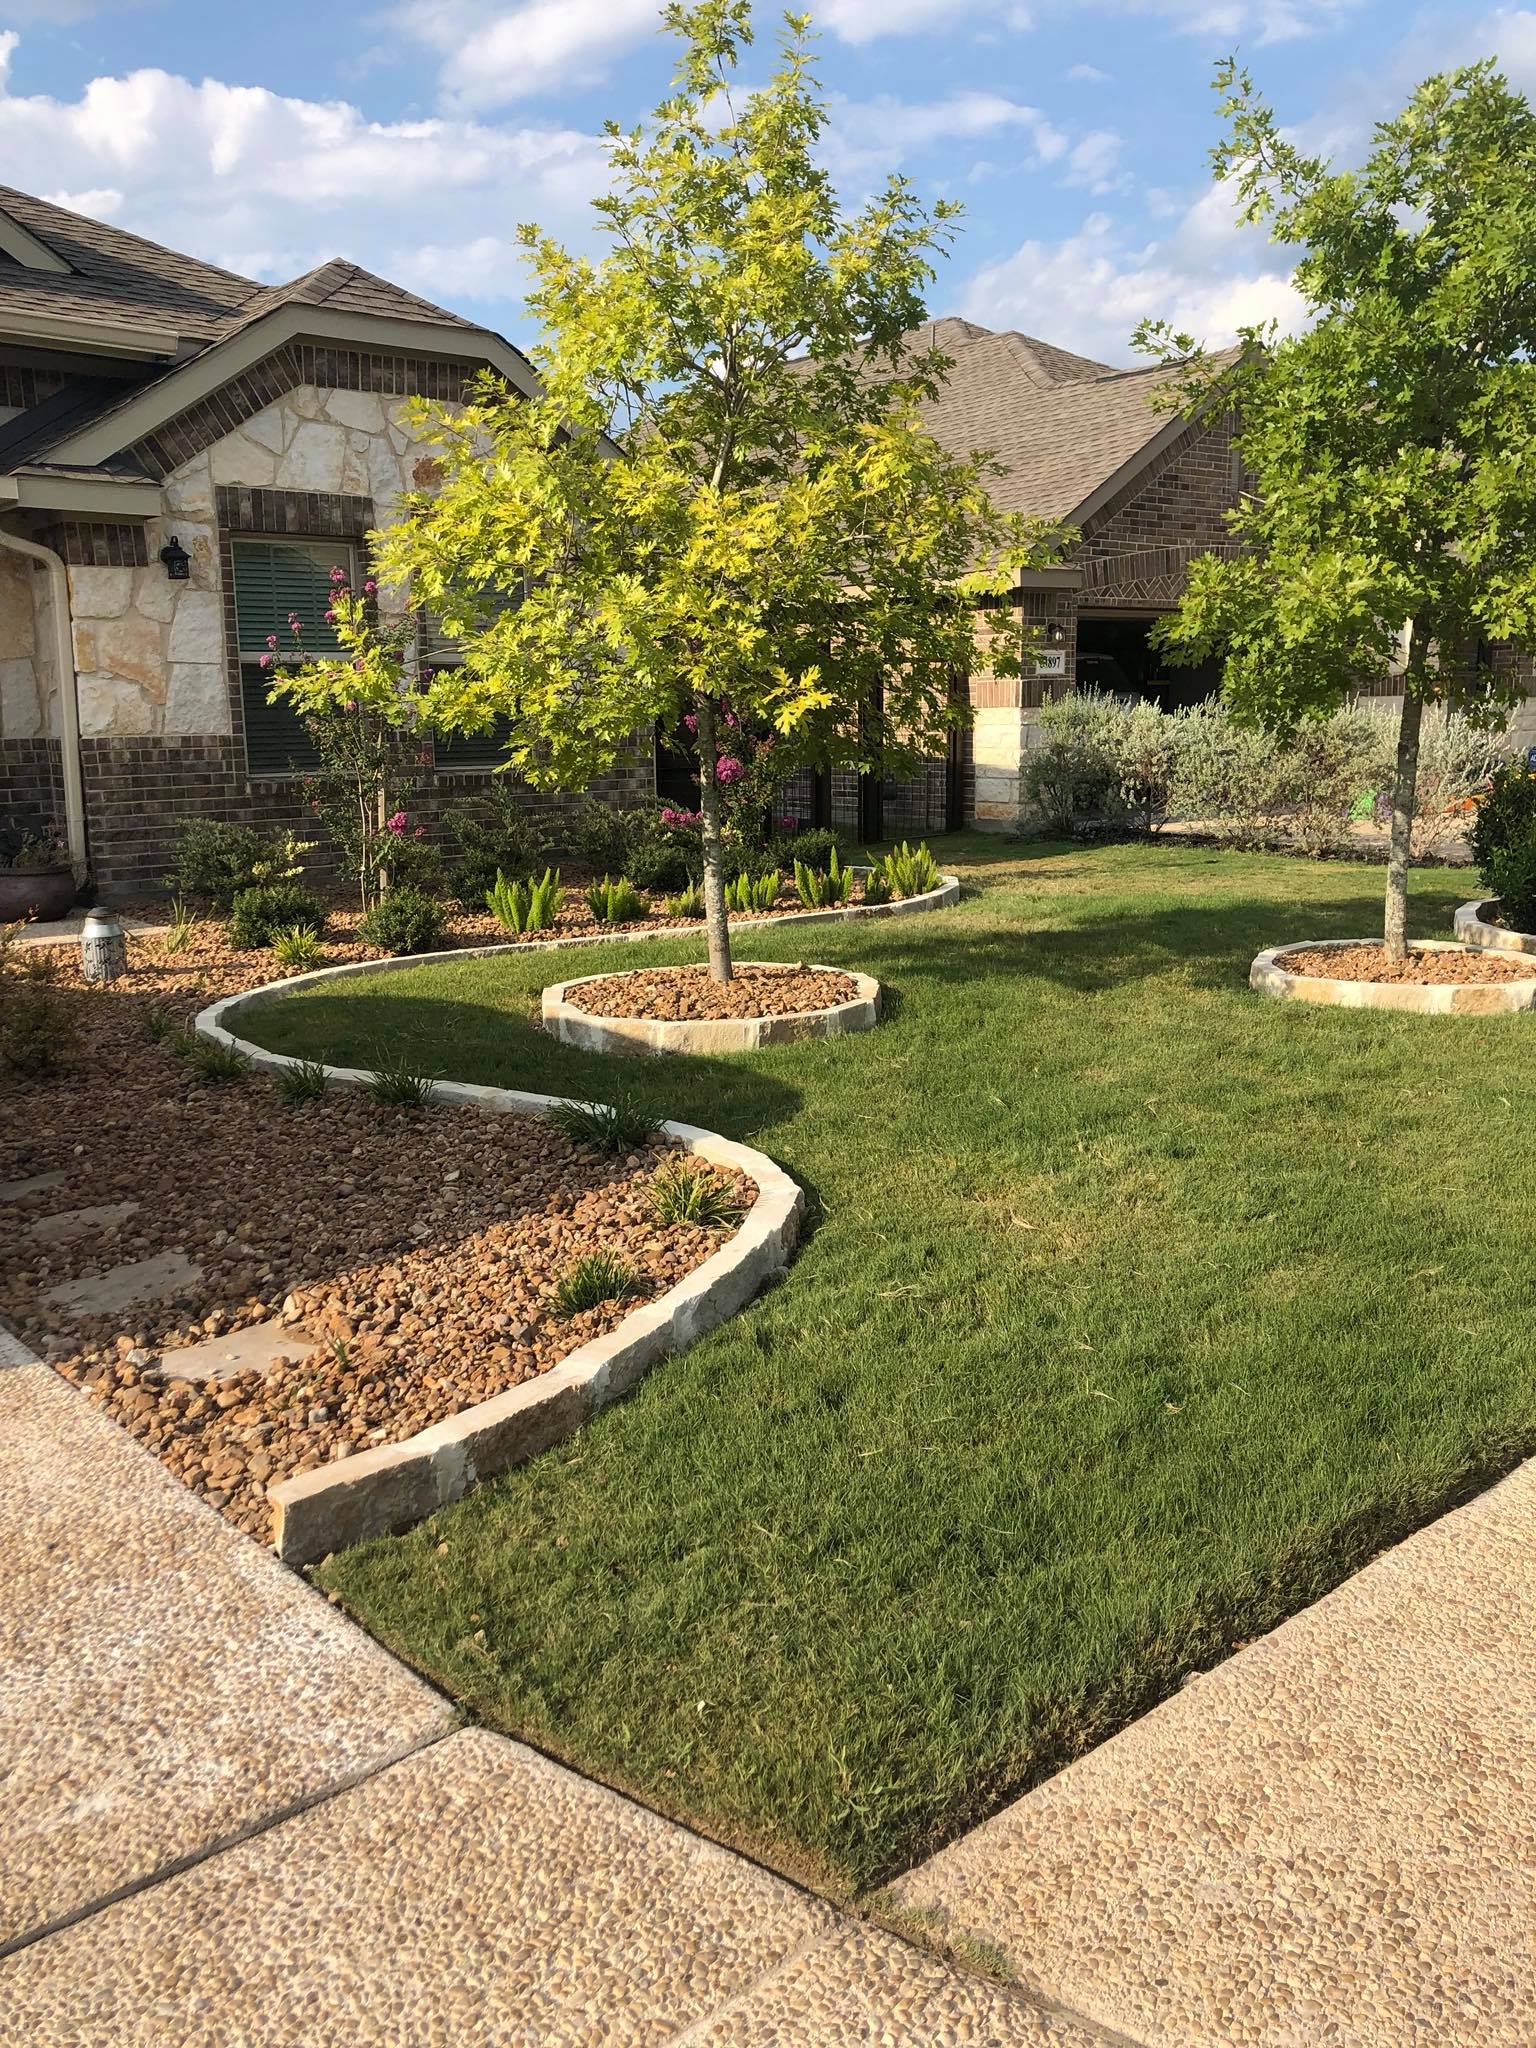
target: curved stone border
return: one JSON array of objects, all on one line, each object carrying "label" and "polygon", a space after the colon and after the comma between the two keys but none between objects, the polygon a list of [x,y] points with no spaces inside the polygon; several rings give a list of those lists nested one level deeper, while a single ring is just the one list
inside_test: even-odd
[{"label": "curved stone border", "polygon": [[1485,899],[1460,905],[1454,914],[1453,927],[1457,939],[1464,945],[1491,950],[1536,955],[1536,935],[1513,930],[1486,920],[1482,913],[1493,908],[1499,899]]},{"label": "curved stone border", "polygon": [[[366,1538],[403,1529],[461,1496],[478,1480],[531,1458],[576,1430],[598,1410],[627,1393],[656,1361],[687,1346],[743,1307],[769,1278],[785,1266],[798,1235],[805,1200],[800,1186],[765,1154],[699,1127],[667,1120],[660,1130],[686,1151],[713,1164],[740,1170],[755,1182],[759,1196],[732,1237],[701,1265],[658,1298],[634,1309],[615,1329],[578,1347],[558,1366],[433,1425],[409,1439],[350,1456],[268,1486],[276,1521],[274,1547],[283,1562],[300,1566]],[[345,965],[227,997],[198,1014],[192,1028],[200,1036],[243,1053],[256,1068],[278,1073],[300,1063],[240,1038],[229,1028],[243,1008],[296,987],[358,971]],[[441,1080],[432,1084],[432,1101],[495,1114],[540,1114],[567,1098]],[[367,1070],[326,1067],[329,1084],[366,1087],[373,1077]],[[410,958],[365,966],[418,964]]]},{"label": "curved stone border", "polygon": [[[1337,950],[1380,942],[1373,939],[1299,941],[1257,955],[1250,970],[1250,985],[1258,994],[1325,1005],[1390,1009],[1427,1014],[1483,1014],[1536,1010],[1536,966],[1531,979],[1465,984],[1375,983],[1288,972],[1283,963],[1288,955],[1301,951]],[[1414,950],[1463,951],[1467,948],[1449,940],[1414,940]]]},{"label": "curved stone border", "polygon": [[[879,1017],[880,985],[875,978],[848,970],[812,966],[806,971],[847,974],[856,984],[857,995],[842,1003],[823,1008],[758,1017],[677,1020],[605,1016],[583,1010],[570,1000],[570,992],[613,977],[609,974],[582,977],[546,987],[542,996],[543,1027],[560,1041],[588,1051],[611,1053],[715,1053],[756,1049],[764,1045],[872,1030]],[[745,961],[738,964],[744,967],[777,964]]]}]

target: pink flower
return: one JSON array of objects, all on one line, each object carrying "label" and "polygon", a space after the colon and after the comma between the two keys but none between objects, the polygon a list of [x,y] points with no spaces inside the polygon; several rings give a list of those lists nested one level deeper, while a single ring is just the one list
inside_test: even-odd
[{"label": "pink flower", "polygon": [[722,785],[728,785],[740,779],[744,771],[741,762],[734,757],[727,756],[719,759],[716,765],[716,781]]},{"label": "pink flower", "polygon": [[335,625],[336,620],[336,614],[334,609],[328,608],[324,614],[324,619],[327,624]]},{"label": "pink flower", "polygon": [[660,815],[662,824],[672,829],[690,827],[701,822],[702,813],[688,811],[669,806],[662,809]]},{"label": "pink flower", "polygon": [[288,616],[288,623],[291,628],[297,631],[301,629],[302,623],[297,612],[290,612]]},{"label": "pink flower", "polygon": [[386,829],[396,836],[402,836],[408,827],[408,815],[402,810],[392,815],[386,822]]},{"label": "pink flower", "polygon": [[355,658],[352,664],[354,672],[361,674],[364,673],[365,665],[361,658]]},{"label": "pink flower", "polygon": [[276,650],[279,644],[278,637],[276,634],[267,635],[266,644],[269,649]]},{"label": "pink flower", "polygon": [[259,659],[259,666],[264,670],[269,670],[275,665],[275,659],[274,655],[270,653],[265,653]]},{"label": "pink flower", "polygon": [[426,835],[426,828],[423,826],[418,826],[414,832],[413,837],[418,840],[423,839]]},{"label": "pink flower", "polygon": [[334,566],[330,573],[330,581],[333,586],[339,587],[345,585],[347,578],[347,573],[340,565]]},{"label": "pink flower", "polygon": [[367,579],[364,584],[364,594],[369,597],[376,596],[378,587],[376,581],[372,579]]},{"label": "pink flower", "polygon": [[793,832],[798,824],[798,818],[787,815],[780,817],[777,821],[778,829],[785,832]]},{"label": "pink flower", "polygon": [[345,701],[344,709],[349,713],[354,713],[358,709],[357,700],[354,699]]},{"label": "pink flower", "polygon": [[685,728],[690,734],[697,734],[698,722],[696,715],[687,714],[682,721]]}]

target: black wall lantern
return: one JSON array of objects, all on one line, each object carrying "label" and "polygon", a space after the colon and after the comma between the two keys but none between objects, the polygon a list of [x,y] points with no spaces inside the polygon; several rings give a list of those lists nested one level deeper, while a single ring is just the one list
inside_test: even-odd
[{"label": "black wall lantern", "polygon": [[1059,646],[1063,645],[1067,637],[1065,628],[1060,621],[1053,621],[1049,628],[1048,637],[1049,643],[1053,646]]},{"label": "black wall lantern", "polygon": [[164,566],[169,579],[175,581],[189,580],[190,558],[186,550],[181,546],[177,537],[173,535],[168,542],[159,552],[159,558]]}]

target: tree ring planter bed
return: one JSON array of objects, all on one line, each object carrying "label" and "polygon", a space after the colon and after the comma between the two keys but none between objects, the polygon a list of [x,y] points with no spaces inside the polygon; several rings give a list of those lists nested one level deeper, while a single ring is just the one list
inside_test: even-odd
[{"label": "tree ring planter bed", "polygon": [[[1394,1009],[1425,1014],[1475,1015],[1536,1009],[1536,961],[1527,975],[1490,961],[1485,979],[1428,981],[1377,981],[1345,978],[1301,971],[1296,955],[1351,954],[1362,948],[1380,950],[1374,938],[1299,942],[1262,952],[1251,965],[1250,986],[1263,996],[1345,1007]],[[1413,941],[1409,951],[1415,955],[1467,955],[1475,950],[1448,939]]]},{"label": "tree ring planter bed", "polygon": [[1453,926],[1457,941],[1464,945],[1494,951],[1536,956],[1536,934],[1518,931],[1492,921],[1488,915],[1498,909],[1498,899],[1486,899],[1462,904],[1454,913]]},{"label": "tree ring planter bed", "polygon": [[[616,1327],[576,1348],[549,1370],[457,1412],[402,1441],[345,1456],[267,1486],[274,1513],[273,1547],[282,1561],[298,1567],[371,1537],[405,1529],[461,1496],[479,1480],[527,1460],[579,1429],[598,1410],[627,1393],[654,1363],[687,1346],[745,1306],[769,1278],[784,1268],[798,1237],[805,1196],[797,1183],[764,1153],[699,1127],[667,1120],[660,1132],[686,1153],[744,1174],[757,1186],[757,1197],[735,1231],[715,1253],[664,1293],[635,1307]],[[199,1013],[192,1028],[204,1039],[238,1050],[256,1067],[275,1074],[302,1063],[238,1037],[232,1028],[243,1010],[295,987],[291,979],[230,996]],[[493,1114],[541,1115],[567,1098],[441,1080],[432,1084],[432,1101]],[[374,1077],[365,1070],[325,1067],[330,1085],[367,1086]],[[309,985],[357,971],[342,967],[298,978]]]},{"label": "tree ring planter bed", "polygon": [[542,1015],[545,1028],[560,1041],[592,1052],[715,1053],[756,1049],[763,1045],[870,1030],[879,1019],[880,985],[873,977],[819,966],[786,968],[767,963],[737,962],[733,987],[760,979],[766,988],[779,976],[824,978],[838,998],[811,1008],[771,1008],[772,995],[768,993],[762,1014],[717,1016],[619,1015],[600,1009],[599,984],[608,994],[630,982],[647,991],[693,976],[687,987],[702,986],[704,969],[638,969],[632,974],[587,976],[553,985],[543,990]]}]

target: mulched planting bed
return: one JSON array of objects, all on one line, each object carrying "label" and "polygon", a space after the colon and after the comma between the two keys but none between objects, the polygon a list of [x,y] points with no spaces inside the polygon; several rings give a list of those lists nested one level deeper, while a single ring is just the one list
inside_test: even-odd
[{"label": "mulched planting bed", "polygon": [[1353,947],[1308,949],[1285,953],[1276,964],[1285,971],[1303,976],[1352,981],[1425,985],[1464,984],[1532,980],[1536,975],[1532,962],[1504,960],[1479,949],[1422,950],[1411,947],[1406,962],[1390,962],[1379,945],[1362,945]]},{"label": "mulched planting bed", "polygon": [[[268,955],[232,955],[208,926],[188,950],[168,960],[158,939],[135,941],[131,973],[104,990],[82,985],[73,948],[50,948],[74,1037],[60,1071],[39,1079],[6,1072],[0,1182],[63,1170],[60,1185],[0,1208],[7,1249],[0,1285],[0,1317],[243,1529],[268,1540],[267,1482],[412,1433],[542,1372],[698,1267],[734,1229],[656,1223],[648,1199],[655,1170],[672,1149],[660,1138],[614,1159],[575,1145],[543,1118],[384,1108],[360,1091],[334,1090],[296,1109],[283,1104],[265,1076],[201,1086],[168,1041],[147,1039],[144,1020],[157,1010],[182,1023],[210,1001],[272,977]],[[161,1352],[276,1317],[322,1349],[264,1379],[254,1372],[203,1390],[164,1381]],[[76,1320],[42,1298],[58,1283],[177,1250],[203,1275],[175,1298]],[[553,1298],[560,1278],[580,1255],[612,1251],[636,1268],[635,1295],[566,1317]],[[67,1210],[137,1201],[133,1214],[55,1242],[32,1237],[31,1224]],[[746,1177],[708,1168],[744,1211],[757,1193]]]},{"label": "mulched planting bed", "polygon": [[859,990],[852,975],[800,966],[736,965],[730,982],[716,983],[702,967],[659,967],[594,979],[567,991],[566,1001],[588,1015],[665,1020],[755,1018],[827,1009],[856,999]]}]

